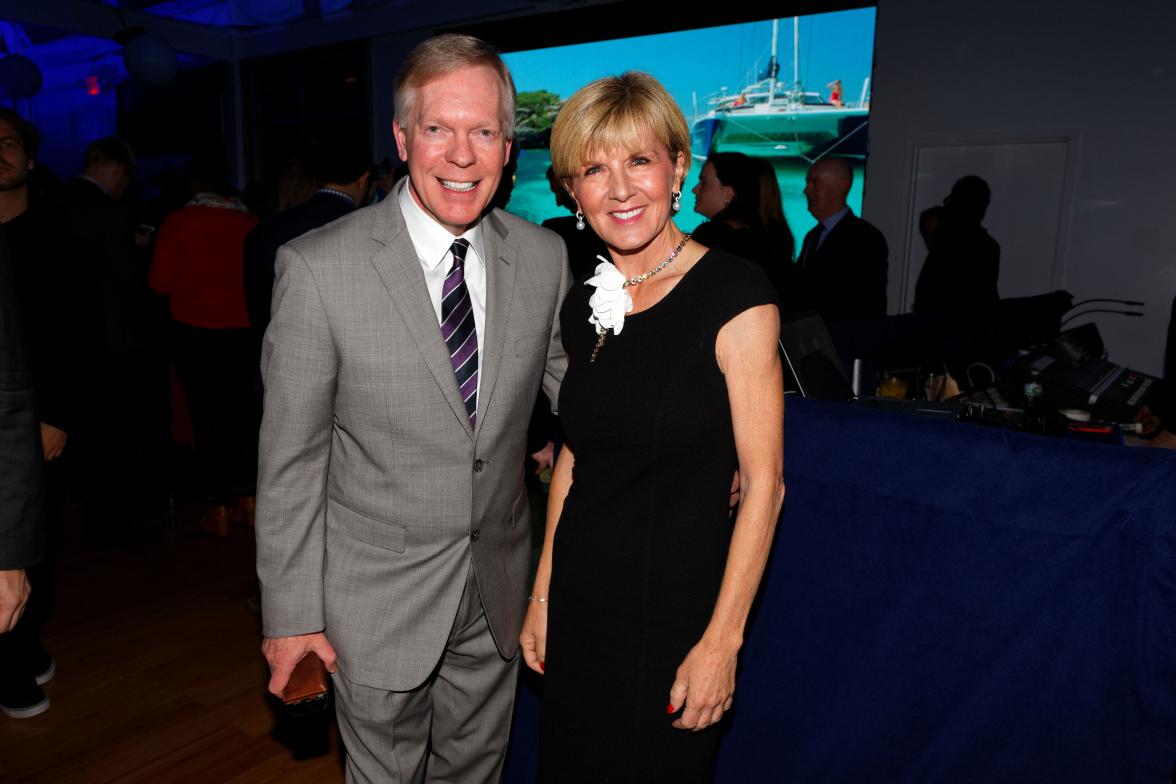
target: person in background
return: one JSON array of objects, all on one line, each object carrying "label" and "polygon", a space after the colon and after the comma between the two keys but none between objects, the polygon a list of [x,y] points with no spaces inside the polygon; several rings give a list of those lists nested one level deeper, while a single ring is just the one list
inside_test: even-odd
[{"label": "person in background", "polygon": [[231,517],[247,523],[252,518],[256,463],[257,405],[255,391],[256,370],[244,293],[243,249],[245,236],[258,223],[239,200],[224,196],[228,189],[227,165],[218,150],[206,150],[193,155],[187,170],[192,198],[185,207],[167,217],[159,229],[149,275],[152,290],[169,298],[174,362],[191,416],[200,487],[207,509],[201,521],[202,531],[222,538],[227,536]]},{"label": "person in background", "polygon": [[919,233],[929,254],[933,250],[936,242],[936,237],[942,217],[943,209],[942,205],[933,205],[920,213],[918,227]]},{"label": "person in background", "polygon": [[259,360],[261,336],[269,322],[275,260],[279,246],[311,230],[327,224],[365,205],[368,197],[371,162],[366,147],[355,140],[331,138],[317,141],[305,158],[304,169],[317,185],[317,189],[309,199],[262,220],[244,239],[244,289],[249,321],[256,340]]},{"label": "person in background", "polygon": [[[3,230],[0,230],[0,711],[12,718],[28,718],[47,711],[50,702],[40,686],[53,672],[43,672],[27,657],[30,647],[21,621],[32,593],[27,571],[41,562],[45,547],[44,520],[41,509],[41,475],[45,451],[38,427],[33,378],[17,296],[17,282],[13,274]],[[9,179],[15,174],[9,158],[24,156],[25,141],[0,138],[0,178]]]},{"label": "person in background", "polygon": [[73,443],[76,461],[71,472],[79,477],[84,496],[84,536],[87,547],[106,548],[128,537],[135,452],[148,436],[145,395],[150,386],[144,383],[148,297],[145,260],[136,245],[147,240],[136,234],[140,212],[130,193],[136,170],[135,154],[128,143],[113,136],[92,141],[85,150],[83,174],[68,179],[52,200],[65,221],[61,229],[85,248],[84,262],[80,267],[87,299],[90,340],[87,365],[91,394]]},{"label": "person in background", "polygon": [[710,219],[695,229],[692,236],[701,244],[754,262],[763,268],[779,294],[782,298],[791,285],[790,277],[793,272],[794,238],[783,213],[779,188],[774,169],[767,160],[752,158],[739,152],[713,153],[703,166],[694,193],[696,198],[694,210]]},{"label": "person in background", "polygon": [[550,218],[542,222],[542,226],[555,232],[563,239],[568,251],[568,258],[574,280],[579,281],[585,280],[593,275],[602,255],[607,257],[606,247],[592,228],[588,226],[563,184],[553,175],[553,169],[549,166],[546,173],[550,188],[557,204],[574,215]]},{"label": "person in background", "polygon": [[815,162],[808,171],[804,192],[809,212],[819,222],[805,236],[797,261],[797,288],[785,300],[785,311],[816,310],[825,321],[874,318],[886,315],[888,256],[887,242],[878,229],[853,213],[847,202],[853,181],[853,168],[847,159],[828,157]]},{"label": "person in background", "polygon": [[843,88],[841,80],[836,79],[826,85],[829,90],[829,103],[836,107],[841,107],[844,105],[843,98]]},{"label": "person in background", "polygon": [[1136,416],[1136,420],[1141,426],[1141,434],[1147,439],[1150,446],[1176,450],[1176,296],[1172,302],[1169,324],[1167,331],[1164,365],[1164,379],[1152,387]]},{"label": "person in background", "polygon": [[1000,258],[1000,246],[981,225],[991,199],[989,186],[982,178],[971,174],[957,181],[944,201],[934,236],[934,242],[918,277],[912,311],[918,313],[926,313],[950,311],[974,313],[987,311],[996,307],[1000,298],[998,287]]}]

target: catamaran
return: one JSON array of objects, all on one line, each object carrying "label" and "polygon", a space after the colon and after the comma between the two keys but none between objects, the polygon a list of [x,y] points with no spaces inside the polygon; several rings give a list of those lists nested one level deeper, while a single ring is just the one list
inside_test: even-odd
[{"label": "catamaran", "polygon": [[773,21],[771,56],[767,67],[756,80],[737,93],[722,92],[708,97],[706,114],[699,117],[696,105],[692,133],[692,147],[697,157],[705,157],[713,152],[736,151],[756,156],[797,157],[812,161],[828,154],[855,157],[865,157],[869,106],[870,78],[865,78],[859,101],[837,105],[816,92],[806,91],[799,77],[799,18],[793,18],[793,79],[790,87],[778,78],[778,19]]}]

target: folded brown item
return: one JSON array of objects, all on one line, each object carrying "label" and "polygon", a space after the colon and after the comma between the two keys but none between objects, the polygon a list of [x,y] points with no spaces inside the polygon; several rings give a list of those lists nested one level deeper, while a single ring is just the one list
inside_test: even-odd
[{"label": "folded brown item", "polygon": [[283,702],[288,706],[304,703],[316,700],[325,700],[329,687],[328,674],[324,663],[315,653],[309,652],[296,665],[282,694]]}]

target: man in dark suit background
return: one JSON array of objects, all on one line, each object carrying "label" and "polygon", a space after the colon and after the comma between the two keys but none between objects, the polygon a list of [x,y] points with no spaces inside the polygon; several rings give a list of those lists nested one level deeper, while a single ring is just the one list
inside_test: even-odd
[{"label": "man in dark suit background", "polygon": [[269,322],[275,259],[280,246],[312,230],[325,225],[363,206],[367,200],[371,163],[366,147],[351,140],[330,139],[317,141],[309,154],[306,169],[319,188],[309,200],[266,218],[246,236],[244,248],[244,280],[246,304],[251,328],[256,333],[260,352],[260,340]]},{"label": "man in dark suit background", "polygon": [[[41,529],[48,533],[54,528],[65,496],[65,478],[59,457],[73,452],[71,440],[84,405],[88,378],[83,367],[87,348],[85,336],[90,325],[86,319],[83,270],[86,249],[61,230],[63,220],[57,209],[45,200],[32,201],[30,177],[35,168],[40,138],[36,128],[13,110],[0,107],[0,218],[11,263],[11,285],[17,304],[37,406],[44,471],[45,497]],[[26,575],[34,590],[18,625],[0,638],[0,711],[13,718],[30,718],[49,708],[49,700],[40,687],[54,676],[54,662],[40,642],[40,629],[52,609],[52,581],[45,565]]]},{"label": "man in dark suit background", "polygon": [[[41,524],[40,493],[42,450],[34,401],[31,372],[22,339],[15,295],[15,287],[6,246],[0,234],[0,661],[0,665],[6,668],[12,663],[6,645],[12,640],[11,631],[17,626],[30,595],[26,570],[41,561],[44,545],[44,532]],[[25,711],[20,715],[34,715],[48,707],[48,699],[29,704],[27,694],[0,694],[0,704]]]},{"label": "man in dark suit background", "polygon": [[136,253],[138,219],[137,209],[124,198],[131,185],[137,167],[131,145],[113,136],[92,141],[85,151],[83,173],[67,181],[56,198],[58,214],[64,216],[64,230],[88,250],[80,268],[88,296],[92,338],[87,368],[91,394],[74,446],[85,499],[85,537],[88,547],[109,547],[128,535],[131,500],[131,472],[136,446],[143,446],[147,437],[150,407],[145,397],[151,382],[145,375],[151,366],[146,351],[146,312],[151,295],[147,285],[146,257]]},{"label": "man in dark suit background", "polygon": [[944,201],[928,256],[918,277],[912,313],[963,312],[974,316],[983,315],[998,306],[1000,300],[999,287],[1000,246],[982,225],[991,197],[988,183],[978,176],[968,175],[957,181]]},{"label": "man in dark suit background", "polygon": [[854,214],[846,202],[853,180],[853,170],[847,159],[831,157],[819,160],[809,168],[804,191],[809,211],[819,222],[805,237],[797,263],[796,294],[785,303],[785,310],[816,310],[825,321],[882,317],[886,314],[886,295],[888,246],[880,231]]}]

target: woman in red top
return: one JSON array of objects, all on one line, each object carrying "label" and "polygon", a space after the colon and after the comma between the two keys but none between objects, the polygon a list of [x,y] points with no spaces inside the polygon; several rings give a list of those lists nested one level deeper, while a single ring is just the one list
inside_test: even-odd
[{"label": "woman in red top", "polygon": [[175,364],[191,415],[200,485],[209,509],[201,524],[206,532],[226,537],[235,495],[238,514],[247,522],[251,513],[255,482],[257,409],[254,392],[256,370],[253,366],[249,327],[243,288],[243,238],[258,221],[239,200],[221,195],[227,191],[227,171],[218,158],[196,155],[187,166],[192,200],[164,221],[159,232],[149,275],[151,289],[169,298]]},{"label": "woman in red top", "polygon": [[839,79],[826,84],[830,91],[829,102],[836,107],[843,107],[843,89],[841,81]]}]

